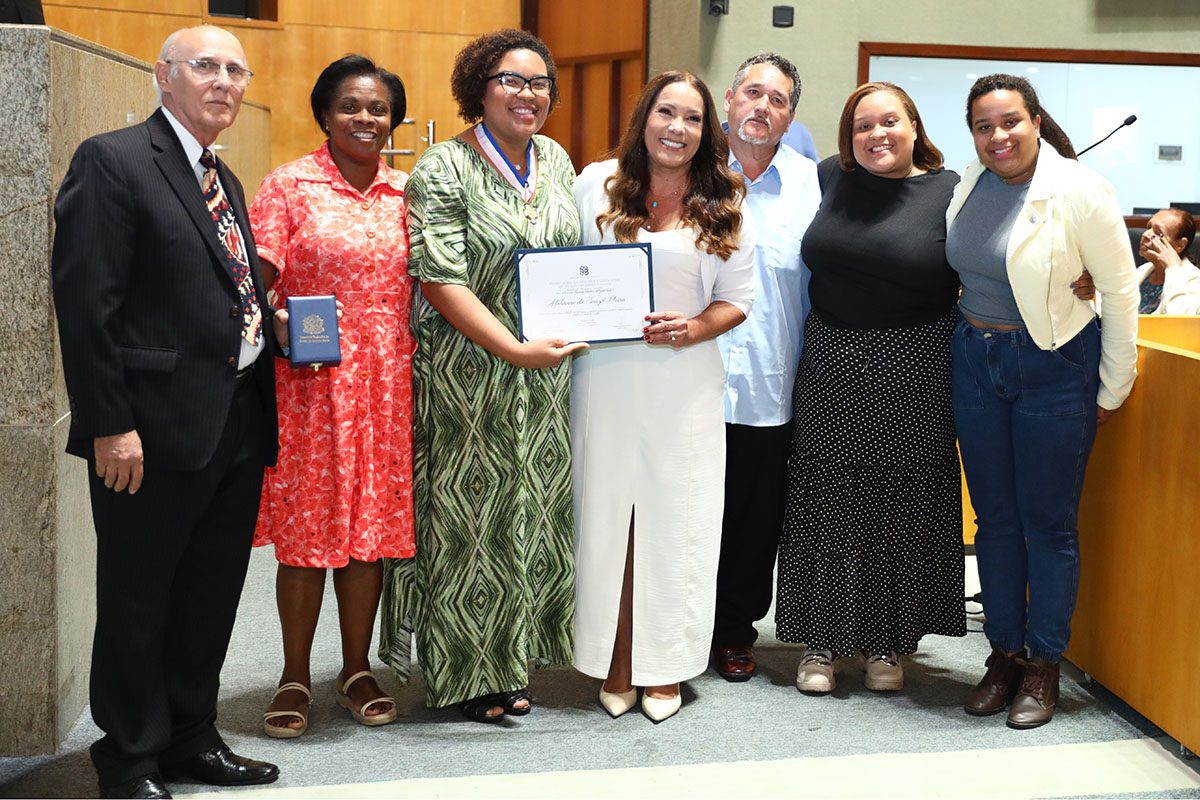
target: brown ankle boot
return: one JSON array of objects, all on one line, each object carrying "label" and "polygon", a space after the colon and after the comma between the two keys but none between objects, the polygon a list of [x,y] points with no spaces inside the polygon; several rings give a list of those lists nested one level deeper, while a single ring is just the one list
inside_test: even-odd
[{"label": "brown ankle boot", "polygon": [[1007,722],[1010,728],[1027,729],[1039,727],[1052,719],[1059,695],[1059,683],[1060,671],[1058,663],[1052,663],[1036,657],[1031,657],[1025,665],[1019,691],[1011,705]]},{"label": "brown ankle boot", "polygon": [[1012,701],[1020,686],[1024,661],[1021,654],[1010,655],[1002,648],[993,645],[993,649],[985,663],[988,669],[984,677],[969,694],[964,705],[964,710],[969,714],[977,716],[988,716],[1002,711]]}]

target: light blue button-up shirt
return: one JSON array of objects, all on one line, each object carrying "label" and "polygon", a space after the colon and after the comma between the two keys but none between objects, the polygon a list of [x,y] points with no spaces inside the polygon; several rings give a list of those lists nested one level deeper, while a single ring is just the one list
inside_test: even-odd
[{"label": "light blue button-up shirt", "polygon": [[[759,427],[785,425],[792,417],[792,391],[802,345],[803,324],[809,309],[808,287],[810,272],[801,259],[801,239],[821,203],[816,163],[781,143],[768,169],[748,185],[747,203],[758,230],[755,264],[754,304],[746,321],[717,339],[726,370],[724,400],[726,422]],[[730,166],[741,173],[743,167],[730,153]]]}]

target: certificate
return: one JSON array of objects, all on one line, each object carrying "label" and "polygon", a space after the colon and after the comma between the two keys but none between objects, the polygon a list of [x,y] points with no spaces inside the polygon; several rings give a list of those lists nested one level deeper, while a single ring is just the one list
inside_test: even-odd
[{"label": "certificate", "polygon": [[642,340],[646,314],[654,309],[650,244],[642,243],[622,244],[528,250],[517,250],[515,255],[520,336],[523,341],[541,338],[557,338],[573,342],[583,341],[591,343]]}]

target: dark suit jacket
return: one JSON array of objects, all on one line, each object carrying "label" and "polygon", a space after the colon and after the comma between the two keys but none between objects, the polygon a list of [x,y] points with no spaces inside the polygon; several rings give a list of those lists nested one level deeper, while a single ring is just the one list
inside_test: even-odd
[{"label": "dark suit jacket", "polygon": [[45,23],[41,0],[0,0],[0,23],[13,24],[23,24],[44,25]]},{"label": "dark suit jacket", "polygon": [[[202,468],[211,459],[224,426],[234,393],[242,320],[237,289],[221,261],[221,246],[195,175],[168,120],[159,109],[144,123],[88,139],[77,149],[57,197],[52,272],[65,377],[72,411],[67,452],[86,458],[93,456],[93,438],[138,430],[147,467],[190,471]],[[268,464],[274,463],[278,448],[273,365],[275,345],[241,183],[219,162],[218,174],[244,235],[259,302],[264,312],[263,333],[267,344],[254,370],[265,412]]]}]

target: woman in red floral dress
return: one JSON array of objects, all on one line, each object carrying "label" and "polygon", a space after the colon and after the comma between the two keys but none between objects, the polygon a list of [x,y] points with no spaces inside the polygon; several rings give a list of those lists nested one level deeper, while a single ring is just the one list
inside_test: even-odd
[{"label": "woman in red floral dress", "polygon": [[403,188],[408,175],[387,166],[379,157],[389,134],[404,116],[406,103],[401,80],[362,56],[350,55],[328,65],[310,95],[314,117],[329,138],[318,150],[276,169],[264,179],[249,212],[265,278],[282,310],[288,296],[335,294],[345,311],[340,324],[342,357],[340,366],[315,370],[276,363],[281,447],[278,465],[266,473],[255,545],[273,544],[279,563],[276,590],[283,637],[284,665],[275,697],[263,719],[266,734],[289,739],[304,733],[311,699],[309,661],[328,569],[334,570],[344,664],[336,682],[337,700],[363,725],[381,725],[396,719],[396,702],[383,694],[370,671],[368,653],[380,596],[383,558],[410,558],[414,553],[411,483],[411,287],[407,272],[408,245]]}]

